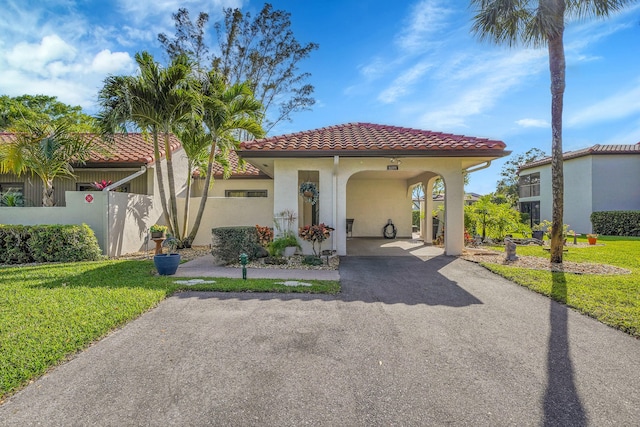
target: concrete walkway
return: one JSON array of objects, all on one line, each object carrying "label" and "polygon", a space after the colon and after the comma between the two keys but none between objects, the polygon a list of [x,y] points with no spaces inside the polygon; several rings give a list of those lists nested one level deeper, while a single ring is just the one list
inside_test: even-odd
[{"label": "concrete walkway", "polygon": [[171,297],[157,307],[38,380],[0,406],[0,426],[124,425],[317,426],[461,425],[484,426],[633,426],[640,420],[640,341],[507,281],[474,264],[456,258],[435,256],[423,260],[416,257],[343,257],[340,271],[343,293],[338,296],[294,294],[222,293],[184,292]]},{"label": "concrete walkway", "polygon": [[[214,265],[214,258],[210,254],[190,261],[180,265],[174,277],[219,277],[242,278],[242,268],[220,266]],[[265,268],[247,268],[247,278],[286,279],[311,280],[339,280],[339,270],[308,270]]]}]

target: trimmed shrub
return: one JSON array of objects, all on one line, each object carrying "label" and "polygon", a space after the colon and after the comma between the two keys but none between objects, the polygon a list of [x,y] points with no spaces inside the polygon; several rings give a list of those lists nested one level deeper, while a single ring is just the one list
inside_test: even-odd
[{"label": "trimmed shrub", "polygon": [[33,262],[33,258],[31,254],[27,243],[30,236],[31,227],[27,227],[20,225],[0,225],[0,264],[20,264]]},{"label": "trimmed shrub", "polygon": [[0,226],[0,264],[15,264],[35,262],[69,262],[99,260],[101,256],[101,251],[98,245],[97,240],[91,228],[85,224],[81,225],[38,225],[34,226],[6,225]]},{"label": "trimmed shrub", "polygon": [[598,234],[616,236],[640,236],[640,211],[600,211],[592,213],[590,217],[593,228],[593,232]]},{"label": "trimmed shrub", "polygon": [[240,226],[238,227],[221,227],[212,229],[212,254],[215,258],[215,262],[221,264],[229,264],[237,262],[241,253],[245,253],[249,256],[249,260],[255,259],[258,252],[261,247],[258,242],[258,234],[255,226]]}]

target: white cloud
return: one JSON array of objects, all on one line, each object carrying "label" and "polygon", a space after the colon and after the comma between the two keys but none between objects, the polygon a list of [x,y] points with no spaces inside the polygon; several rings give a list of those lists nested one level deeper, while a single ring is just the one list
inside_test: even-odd
[{"label": "white cloud", "polygon": [[425,62],[420,62],[409,69],[396,78],[389,87],[379,94],[378,99],[379,100],[384,103],[391,103],[395,101],[400,97],[404,95],[408,92],[412,85],[416,83],[432,66],[432,64]]},{"label": "white cloud", "polygon": [[586,107],[569,116],[565,123],[570,127],[575,127],[616,120],[638,114],[640,114],[640,82],[636,82],[636,85],[614,94],[607,98]]},{"label": "white cloud", "polygon": [[179,8],[187,8],[195,17],[200,11],[209,13],[211,18],[217,18],[216,14],[220,14],[223,8],[241,8],[244,2],[243,0],[166,0],[162,1],[152,0],[118,0],[119,6],[123,14],[127,15],[133,22],[137,23],[149,20],[149,16],[159,17],[161,27],[173,24],[171,14],[176,13]]},{"label": "white cloud", "polygon": [[43,75],[47,75],[46,69],[47,65],[62,60],[73,60],[76,55],[76,49],[64,41],[56,34],[44,36],[39,43],[33,43],[21,42],[15,45],[8,53],[6,57],[9,65],[18,69],[34,72]]},{"label": "white cloud", "polygon": [[413,7],[405,30],[397,36],[396,42],[402,50],[410,52],[423,51],[430,46],[434,41],[431,36],[438,35],[441,40],[441,31],[445,29],[449,25],[448,20],[453,11],[445,6],[447,3],[441,0],[422,0]]},{"label": "white cloud", "polygon": [[93,59],[91,65],[91,71],[102,74],[115,74],[122,71],[130,71],[134,68],[133,64],[133,60],[128,52],[111,52],[110,50],[106,49],[99,52]]},{"label": "white cloud", "polygon": [[521,119],[516,121],[516,124],[523,127],[527,128],[531,127],[540,128],[549,128],[550,124],[545,120],[540,119],[524,118],[526,119]]},{"label": "white cloud", "polygon": [[441,83],[447,87],[442,90],[448,93],[447,97],[437,102],[429,102],[429,110],[420,117],[420,125],[432,128],[466,128],[465,119],[482,113],[493,108],[499,100],[509,91],[522,85],[526,79],[546,69],[546,64],[544,60],[546,52],[542,50],[524,49],[522,50],[510,51],[492,55],[482,52],[473,57],[469,56],[465,67],[461,68],[446,75],[440,75]]}]

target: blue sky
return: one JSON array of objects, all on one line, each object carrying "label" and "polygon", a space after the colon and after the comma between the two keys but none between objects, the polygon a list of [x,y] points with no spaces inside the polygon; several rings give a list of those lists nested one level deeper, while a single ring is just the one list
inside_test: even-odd
[{"label": "blue sky", "polygon": [[[358,121],[501,139],[515,155],[534,147],[551,151],[549,76],[546,49],[496,47],[479,41],[470,34],[472,13],[466,1],[434,0],[305,0],[274,0],[274,8],[290,11],[294,33],[301,43],[316,42],[321,46],[300,68],[311,73],[317,102],[312,111],[295,114],[292,122],[281,123],[270,134],[274,135]],[[171,14],[186,6],[194,18],[200,10],[210,13],[210,25],[220,19],[222,7],[240,7],[255,14],[262,8],[263,1],[225,0],[127,0],[105,1],[77,0],[3,0],[0,21],[0,94],[14,96],[27,93],[53,95],[65,103],[82,106],[88,113],[96,113],[95,97],[106,75],[135,73],[134,53],[148,49],[161,63],[166,60],[157,40],[158,32],[174,35]],[[640,7],[639,3],[605,20],[568,21],[565,37],[567,73],[564,120],[564,151],[598,144],[632,144],[640,141]],[[466,190],[484,194],[494,190],[503,161],[497,161],[488,169],[473,174]],[[210,26],[210,46],[215,49],[215,34]]]}]

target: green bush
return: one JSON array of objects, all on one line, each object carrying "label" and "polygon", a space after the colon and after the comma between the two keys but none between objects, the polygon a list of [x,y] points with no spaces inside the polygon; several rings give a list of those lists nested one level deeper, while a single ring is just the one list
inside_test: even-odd
[{"label": "green bush", "polygon": [[413,210],[412,213],[412,226],[419,227],[420,227],[420,211],[416,210]]},{"label": "green bush", "polygon": [[245,253],[249,256],[249,260],[255,259],[258,251],[261,248],[258,242],[258,238],[257,231],[255,226],[240,226],[238,227],[221,227],[212,229],[212,255],[220,262],[227,264],[238,262],[239,257],[241,253]]},{"label": "green bush", "polygon": [[92,230],[85,224],[82,225],[38,225],[34,226],[0,225],[0,264],[15,264],[35,262],[69,262],[98,260],[101,256],[101,251],[98,245],[97,240]]},{"label": "green bush", "polygon": [[318,266],[323,264],[323,260],[319,257],[314,255],[306,255],[302,261],[303,264],[308,265],[314,266]]},{"label": "green bush", "polygon": [[592,213],[590,218],[593,228],[593,232],[598,234],[614,236],[640,236],[640,211],[600,211]]},{"label": "green bush", "polygon": [[267,246],[269,253],[272,257],[281,257],[283,254],[286,247],[295,247],[300,248],[300,245],[296,237],[292,234],[288,234],[277,238]]},{"label": "green bush", "polygon": [[20,264],[34,262],[27,243],[30,235],[31,227],[27,227],[20,225],[0,225],[0,264]]}]

